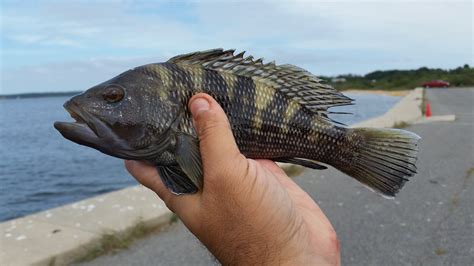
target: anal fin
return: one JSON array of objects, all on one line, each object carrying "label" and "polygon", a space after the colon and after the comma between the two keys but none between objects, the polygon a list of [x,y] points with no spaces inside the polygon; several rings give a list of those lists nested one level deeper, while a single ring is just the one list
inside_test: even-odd
[{"label": "anal fin", "polygon": [[327,167],[316,162],[311,160],[299,158],[277,158],[272,160],[277,161],[279,162],[295,164],[310,168],[319,170],[323,170],[327,169]]}]

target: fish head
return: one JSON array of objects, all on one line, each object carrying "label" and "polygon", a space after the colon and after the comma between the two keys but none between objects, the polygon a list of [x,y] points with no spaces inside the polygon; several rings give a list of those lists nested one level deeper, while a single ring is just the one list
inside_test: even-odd
[{"label": "fish head", "polygon": [[55,122],[54,126],[65,138],[82,145],[91,147],[109,155],[126,159],[149,159],[165,150],[166,143],[162,143],[169,128],[178,113],[177,105],[158,96],[163,87],[161,80],[157,77],[151,77],[152,73],[141,68],[136,68],[123,73],[116,77],[95,86],[82,93],[71,98],[63,105],[75,122]]}]

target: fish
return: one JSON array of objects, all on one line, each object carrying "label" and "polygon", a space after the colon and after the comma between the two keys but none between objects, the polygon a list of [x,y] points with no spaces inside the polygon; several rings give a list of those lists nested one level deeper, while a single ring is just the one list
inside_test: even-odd
[{"label": "fish", "polygon": [[75,122],[55,122],[54,126],[65,138],[78,144],[88,146],[108,155],[124,159],[145,161],[155,165],[161,179],[167,188],[176,195],[196,193],[203,188],[203,173],[199,142],[187,103],[193,95],[203,92],[209,94],[219,103],[226,114],[240,152],[248,158],[263,159],[299,165],[309,168],[323,170],[331,166],[354,178],[367,187],[386,197],[394,197],[411,177],[416,174],[419,136],[406,130],[377,128],[350,128],[332,119],[330,108],[354,104],[352,100],[303,68],[287,64],[277,65],[274,61],[264,63],[262,58],[256,59],[252,56],[244,56],[244,52],[237,53],[233,50],[214,49],[175,56],[165,62],[148,64],[131,69],[91,88],[67,101],[64,106]]}]

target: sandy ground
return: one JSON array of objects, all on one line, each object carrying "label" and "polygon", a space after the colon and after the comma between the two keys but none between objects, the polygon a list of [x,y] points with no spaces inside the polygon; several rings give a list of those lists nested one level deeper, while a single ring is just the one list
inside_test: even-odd
[{"label": "sandy ground", "polygon": [[399,96],[401,97],[406,95],[412,90],[398,90],[394,91],[380,90],[345,90],[341,92],[344,93],[353,93],[372,94],[379,94],[393,96]]},{"label": "sandy ground", "polygon": [[[417,164],[419,173],[410,180],[394,200],[387,200],[364,188],[361,184],[332,168],[324,171],[306,170],[302,175],[295,178],[296,182],[307,191],[310,196],[317,201],[335,227],[341,244],[343,265],[471,265],[474,254],[474,213],[472,206],[474,199],[474,165],[472,154],[474,143],[472,132],[474,123],[474,110],[472,104],[474,89],[437,89],[425,91],[427,98],[432,103],[434,115],[456,114],[457,121],[415,125],[406,128],[421,136],[419,160]],[[169,227],[163,232],[135,242],[129,249],[109,256],[103,256],[81,266],[110,265],[213,265],[217,264],[210,254],[186,228],[180,221]]]}]

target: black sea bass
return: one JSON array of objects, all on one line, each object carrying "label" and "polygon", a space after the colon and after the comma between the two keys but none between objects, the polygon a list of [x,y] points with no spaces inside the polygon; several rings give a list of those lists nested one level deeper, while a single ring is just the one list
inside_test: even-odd
[{"label": "black sea bass", "polygon": [[164,183],[175,194],[194,193],[203,187],[203,176],[198,141],[187,105],[192,95],[201,92],[209,94],[217,100],[227,114],[239,149],[247,158],[264,158],[296,164],[315,169],[327,169],[323,164],[330,165],[386,196],[394,196],[408,179],[416,173],[417,145],[419,137],[411,132],[393,129],[349,128],[338,125],[328,117],[330,107],[352,104],[352,100],[335,90],[307,71],[292,65],[277,65],[273,63],[263,63],[261,59],[254,60],[252,56],[244,57],[242,53],[235,55],[233,50],[216,49],[177,56],[163,63],[144,65],[125,72],[88,90],[66,102],[64,106],[77,122],[55,122],[55,128],[66,138],[79,144],[88,146],[115,157],[136,160],[145,160],[155,164]]}]

